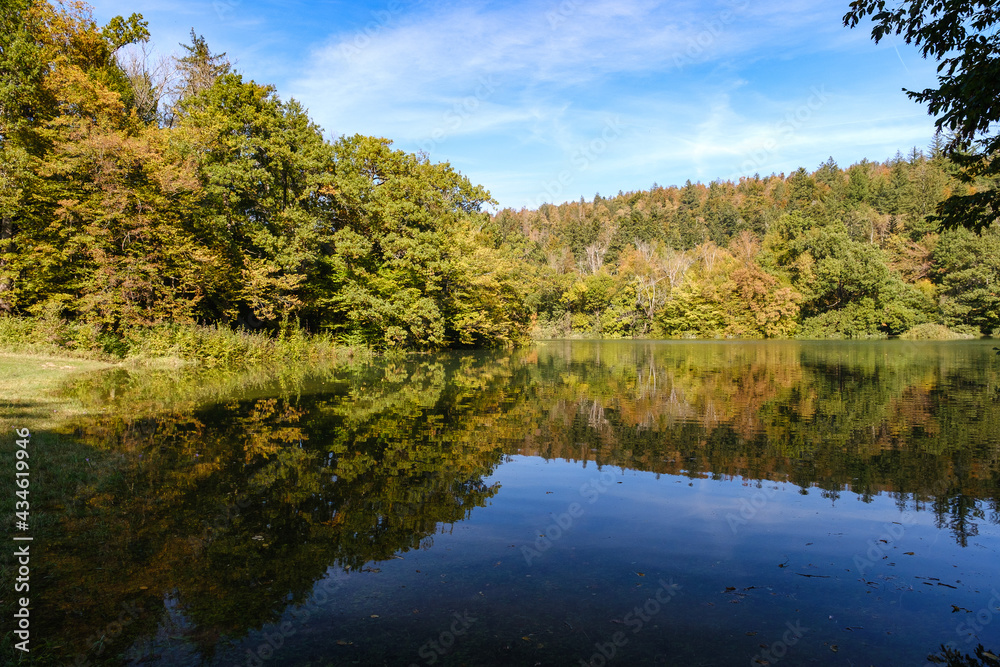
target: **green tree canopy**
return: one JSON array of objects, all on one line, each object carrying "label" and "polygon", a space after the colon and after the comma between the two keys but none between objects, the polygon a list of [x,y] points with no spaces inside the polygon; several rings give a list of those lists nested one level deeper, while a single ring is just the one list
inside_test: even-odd
[{"label": "green tree canopy", "polygon": [[996,159],[1000,149],[1000,134],[996,125],[1000,119],[1000,36],[997,27],[1000,16],[1000,8],[994,0],[910,0],[888,10],[885,0],[854,0],[843,20],[846,26],[853,28],[865,17],[870,16],[874,22],[872,38],[877,43],[888,34],[902,35],[906,43],[918,46],[923,56],[938,59],[938,87],[906,92],[910,98],[927,105],[929,113],[939,116],[935,125],[951,137],[944,151],[962,167],[962,177],[970,186],[966,192],[955,193],[940,204],[937,219],[946,227],[964,226],[976,230],[986,228],[1000,217],[1000,162]]}]

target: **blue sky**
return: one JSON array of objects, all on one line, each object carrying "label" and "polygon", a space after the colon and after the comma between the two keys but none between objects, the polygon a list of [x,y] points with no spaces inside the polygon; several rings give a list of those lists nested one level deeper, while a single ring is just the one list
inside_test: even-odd
[{"label": "blue sky", "polygon": [[559,202],[663,185],[793,171],[801,166],[811,170],[831,156],[843,167],[865,158],[881,161],[915,146],[925,148],[933,135],[933,119],[900,90],[934,86],[935,66],[897,38],[875,45],[865,24],[851,31],[841,25],[848,0],[801,3],[732,0],[680,2],[553,0],[549,2],[495,2],[206,0],[200,1],[96,0],[94,16],[101,24],[117,14],[143,13],[158,52],[177,53],[193,26],[215,52],[225,51],[245,78],[275,85],[281,97],[299,99],[328,136],[359,133],[391,138],[398,149],[426,152],[433,161],[447,161],[473,181],[485,185],[502,206],[533,208],[545,201]]}]

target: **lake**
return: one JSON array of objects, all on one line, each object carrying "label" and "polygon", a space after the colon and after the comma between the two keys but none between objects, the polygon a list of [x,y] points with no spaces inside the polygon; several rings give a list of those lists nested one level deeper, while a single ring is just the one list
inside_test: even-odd
[{"label": "lake", "polygon": [[1000,363],[991,341],[893,342],[547,341],[525,349],[387,358],[355,367],[246,378],[107,371],[81,377],[65,390],[92,410],[57,433],[39,434],[32,461],[42,469],[32,482],[44,496],[32,565],[35,664],[260,665],[917,665],[948,646],[970,654],[977,644],[1000,651]]}]

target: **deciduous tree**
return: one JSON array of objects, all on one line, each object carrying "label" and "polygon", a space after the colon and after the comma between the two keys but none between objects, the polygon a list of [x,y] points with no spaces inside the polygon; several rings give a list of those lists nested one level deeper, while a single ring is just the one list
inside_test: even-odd
[{"label": "deciduous tree", "polygon": [[1000,117],[1000,106],[996,102],[1000,95],[1000,8],[994,0],[909,0],[889,9],[885,0],[854,0],[843,20],[845,25],[852,28],[867,16],[873,19],[872,39],[877,43],[887,35],[902,35],[905,42],[919,47],[923,56],[938,60],[938,87],[906,92],[910,98],[927,105],[929,113],[937,116],[936,126],[950,136],[943,151],[962,167],[961,176],[969,187],[943,201],[938,208],[938,218],[945,227],[964,226],[977,231],[989,226],[1000,217],[1000,133],[996,130]]}]

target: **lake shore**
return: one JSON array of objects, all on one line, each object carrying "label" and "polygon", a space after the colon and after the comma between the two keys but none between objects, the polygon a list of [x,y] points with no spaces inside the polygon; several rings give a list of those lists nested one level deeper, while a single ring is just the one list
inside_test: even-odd
[{"label": "lake shore", "polygon": [[6,316],[0,318],[0,354],[38,355],[141,367],[174,368],[187,365],[234,370],[248,369],[258,365],[291,364],[302,362],[338,363],[369,357],[372,351],[366,346],[345,344],[329,335],[309,333],[293,324],[284,325],[278,332],[254,331],[217,325],[177,324],[168,323],[146,326],[132,326],[109,332],[96,325],[48,317],[37,318]]},{"label": "lake shore", "polygon": [[0,426],[15,428],[22,427],[29,422],[36,428],[52,428],[58,423],[86,412],[80,404],[69,396],[61,395],[58,390],[72,375],[111,368],[112,364],[102,361],[54,355],[16,353],[0,351],[0,395],[4,396],[0,404]]}]

